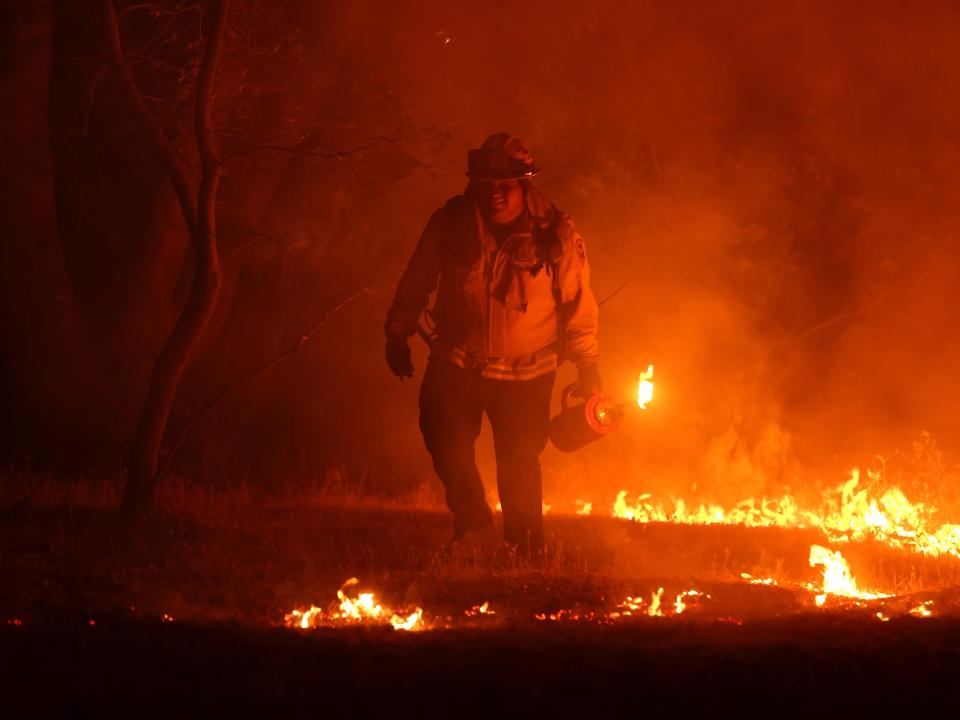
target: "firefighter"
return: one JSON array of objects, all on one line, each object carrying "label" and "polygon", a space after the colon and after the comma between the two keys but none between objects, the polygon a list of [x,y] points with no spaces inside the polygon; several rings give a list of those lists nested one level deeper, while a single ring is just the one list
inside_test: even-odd
[{"label": "firefighter", "polygon": [[454,518],[454,544],[474,533],[490,535],[494,523],[475,461],[475,441],[480,433],[482,414],[486,412],[492,428],[497,466],[497,487],[502,510],[504,539],[524,557],[537,558],[543,552],[541,453],[547,443],[551,394],[559,362],[567,358],[577,365],[579,393],[586,397],[600,390],[597,338],[598,306],[589,284],[589,268],[583,242],[568,216],[543,198],[530,181],[540,171],[522,140],[507,133],[497,133],[468,154],[468,187],[432,215],[402,277],[386,320],[386,360],[400,380],[414,376],[408,339],[415,333],[431,293],[436,289],[436,300],[431,313],[430,353],[420,392],[420,428]]}]

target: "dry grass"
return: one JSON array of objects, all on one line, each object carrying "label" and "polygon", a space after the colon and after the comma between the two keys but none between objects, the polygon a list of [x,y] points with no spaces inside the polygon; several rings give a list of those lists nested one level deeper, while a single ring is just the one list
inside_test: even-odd
[{"label": "dry grass", "polygon": [[[215,493],[180,482],[167,483],[159,497],[160,513],[133,529],[117,524],[118,484],[83,481],[67,484],[27,475],[5,481],[0,516],[0,563],[4,575],[0,593],[0,615],[63,613],[85,616],[130,611],[157,617],[165,613],[180,618],[227,618],[258,623],[277,623],[292,607],[329,602],[344,579],[355,576],[394,605],[419,605],[438,615],[454,614],[483,601],[495,602],[504,613],[519,617],[571,607],[606,608],[626,595],[645,596],[662,585],[668,595],[694,587],[711,591],[717,599],[717,612],[746,616],[799,611],[810,604],[809,594],[789,589],[820,578],[807,562],[810,544],[824,542],[816,531],[712,526],[643,525],[601,517],[546,516],[549,551],[544,563],[534,568],[519,560],[445,556],[439,552],[451,532],[448,516],[428,497],[374,498],[343,494],[263,495],[245,489]],[[871,543],[842,547],[862,588],[909,595],[960,587],[960,562],[917,557]],[[777,578],[782,588],[759,588],[741,582],[740,573]]]},{"label": "dry grass", "polygon": [[[445,512],[391,500],[319,494],[302,498],[207,492],[174,483],[163,490],[161,513],[133,529],[116,523],[116,487],[86,484],[64,487],[33,478],[13,492],[6,483],[0,523],[0,620],[21,619],[22,626],[0,625],[0,661],[14,668],[3,694],[15,712],[55,706],[60,714],[127,703],[181,713],[188,706],[209,715],[255,707],[274,713],[282,704],[354,716],[391,715],[416,707],[421,717],[520,714],[535,708],[554,717],[616,714],[625,707],[715,709],[718,698],[747,698],[795,708],[802,699],[816,715],[842,707],[912,707],[933,696],[920,684],[935,676],[944,688],[959,666],[942,637],[956,634],[960,562],[918,558],[866,543],[843,548],[862,587],[920,593],[884,604],[893,621],[880,625],[873,608],[814,609],[810,594],[793,586],[767,587],[744,583],[741,571],[790,583],[817,581],[818,573],[806,564],[810,543],[822,541],[813,531],[638,524],[601,517],[547,516],[550,551],[544,565],[479,562],[468,556],[450,559],[436,553],[451,529]],[[430,633],[400,633],[374,628],[299,633],[276,628],[293,607],[330,604],[344,579],[354,576],[392,607],[423,606],[433,627],[441,627],[486,600],[498,614],[478,624]],[[694,586],[712,597],[701,609],[664,622],[636,617],[616,624],[536,622],[533,616],[565,610],[603,615],[628,596],[647,597],[660,586],[667,599]],[[936,618],[920,621],[904,614],[921,599],[935,599]],[[467,709],[461,701],[478,696]]]}]

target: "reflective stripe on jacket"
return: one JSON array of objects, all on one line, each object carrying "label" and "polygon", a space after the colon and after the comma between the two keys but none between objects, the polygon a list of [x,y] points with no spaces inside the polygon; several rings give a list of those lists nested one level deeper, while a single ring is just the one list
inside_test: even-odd
[{"label": "reflective stripe on jacket", "polygon": [[589,267],[582,238],[575,231],[569,216],[545,202],[532,187],[526,187],[527,209],[516,227],[498,246],[469,194],[454,197],[431,217],[400,281],[386,324],[387,335],[412,336],[432,291],[438,290],[432,314],[436,326],[430,354],[451,360],[462,367],[478,369],[484,377],[508,380],[530,379],[557,369],[559,352],[580,366],[596,362],[598,307],[589,285]]}]

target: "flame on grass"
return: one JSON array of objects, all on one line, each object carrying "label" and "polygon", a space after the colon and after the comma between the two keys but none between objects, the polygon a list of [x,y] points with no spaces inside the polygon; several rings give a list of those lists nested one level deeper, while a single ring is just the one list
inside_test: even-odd
[{"label": "flame on grass", "polygon": [[663,594],[664,588],[660,587],[656,592],[652,594],[650,605],[647,611],[648,616],[653,617],[663,617],[663,613],[661,609],[661,599]]},{"label": "flame on grass", "polygon": [[552,621],[556,622],[561,621],[595,621],[599,618],[593,611],[581,611],[569,609],[561,609],[553,613],[537,613],[533,616],[536,621]]},{"label": "flame on grass", "polygon": [[635,612],[642,610],[645,602],[642,599],[631,596],[627,596],[624,601],[617,606],[617,610],[610,614],[610,617],[615,618],[622,616],[630,616]]},{"label": "flame on grass", "polygon": [[[666,522],[695,525],[719,524],[766,527],[813,528],[820,530],[831,543],[874,539],[896,548],[932,556],[949,555],[960,558],[960,523],[934,523],[935,508],[910,501],[901,489],[892,486],[879,494],[871,492],[872,487],[882,484],[882,473],[867,471],[868,487],[862,486],[860,470],[855,468],[847,481],[823,494],[818,507],[802,507],[790,493],[778,498],[748,498],[731,507],[708,503],[689,507],[683,499],[676,499],[671,508],[643,493],[630,504],[627,491],[622,489],[617,495],[611,513],[614,517],[641,522]],[[654,367],[651,363],[640,376],[637,388],[637,406],[645,410],[654,397]],[[577,514],[590,514],[585,508],[592,510],[592,503],[577,501]]]},{"label": "flame on grass", "polygon": [[822,592],[815,597],[815,601],[818,606],[823,606],[829,595],[865,600],[875,600],[891,596],[883,594],[861,591],[852,575],[848,564],[839,551],[834,551],[818,545],[813,545],[810,549],[809,562],[812,567],[823,566],[823,575]]},{"label": "flame on grass", "polygon": [[411,631],[412,630],[420,629],[422,625],[422,618],[423,612],[421,608],[417,608],[416,610],[405,617],[394,615],[390,618],[390,623],[395,630]]},{"label": "flame on grass", "polygon": [[930,609],[934,602],[933,601],[926,601],[912,608],[908,611],[911,616],[922,618],[926,618],[932,616],[932,610]]},{"label": "flame on grass", "polygon": [[754,577],[747,572],[740,573],[740,577],[751,584],[770,586],[777,586],[779,583],[774,579],[769,577],[763,578],[758,578]]},{"label": "flame on grass", "polygon": [[476,605],[465,611],[464,614],[471,617],[482,615],[490,615],[488,616],[496,615],[495,611],[491,609],[489,601],[486,601],[480,605]]},{"label": "flame on grass", "polygon": [[666,617],[665,607],[673,607],[672,615],[680,615],[688,610],[690,600],[709,599],[711,596],[695,589],[691,589],[677,594],[672,604],[664,606],[663,601],[664,587],[659,587],[656,591],[651,593],[650,601],[646,602],[640,597],[628,596],[616,606],[616,609],[605,616],[605,620],[615,620],[636,615],[651,617]]},{"label": "flame on grass", "polygon": [[[912,503],[899,488],[893,487],[876,496],[861,484],[861,472],[854,468],[849,479],[838,487],[824,493],[819,509],[802,508],[796,499],[789,494],[778,498],[747,499],[732,507],[708,504],[688,507],[684,500],[675,500],[671,509],[648,494],[641,494],[632,502],[628,502],[628,494],[625,489],[618,493],[611,512],[614,517],[643,523],[664,522],[694,525],[720,524],[760,527],[814,528],[821,531],[830,542],[837,543],[874,539],[896,548],[932,556],[949,555],[960,557],[960,524],[935,524],[932,519],[935,509],[920,503]],[[882,480],[882,474],[867,472],[870,485],[878,485]]]},{"label": "flame on grass", "polygon": [[364,623],[388,624],[395,629],[408,631],[422,629],[424,625],[422,609],[418,607],[412,613],[398,614],[378,603],[373,592],[359,593],[356,598],[349,597],[345,591],[359,583],[358,578],[349,578],[337,592],[339,603],[338,611],[329,613],[318,607],[313,605],[307,610],[294,610],[285,616],[284,621],[287,626],[305,629],[319,626]]}]

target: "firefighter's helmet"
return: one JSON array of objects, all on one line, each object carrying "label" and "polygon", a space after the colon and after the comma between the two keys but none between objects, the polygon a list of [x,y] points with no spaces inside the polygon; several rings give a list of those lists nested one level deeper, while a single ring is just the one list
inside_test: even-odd
[{"label": "firefighter's helmet", "polygon": [[502,132],[489,136],[481,148],[468,151],[468,165],[467,176],[473,180],[482,181],[512,180],[532,178],[540,172],[540,168],[536,165],[530,152],[520,139],[506,132]]}]

